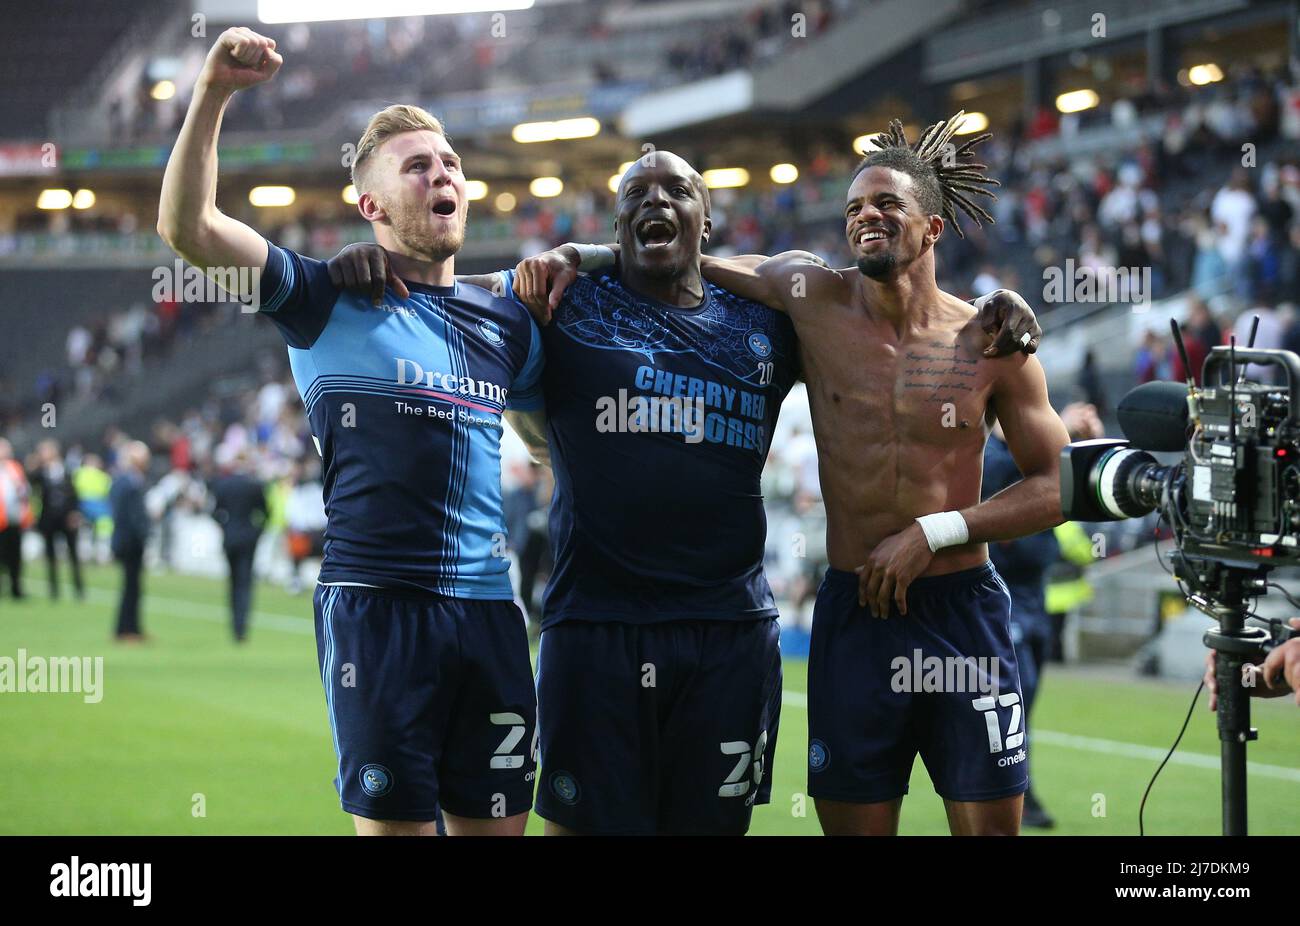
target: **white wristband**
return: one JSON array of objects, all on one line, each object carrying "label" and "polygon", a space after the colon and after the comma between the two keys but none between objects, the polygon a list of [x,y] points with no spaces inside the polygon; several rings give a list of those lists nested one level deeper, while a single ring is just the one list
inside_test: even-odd
[{"label": "white wristband", "polygon": [[932,552],[936,552],[943,548],[966,543],[970,537],[967,525],[960,511],[946,511],[918,517],[916,521],[921,527]]},{"label": "white wristband", "polygon": [[579,267],[585,272],[590,272],[613,266],[616,260],[614,252],[611,248],[601,245],[582,244],[570,242],[564,245],[575,249],[579,257]]}]

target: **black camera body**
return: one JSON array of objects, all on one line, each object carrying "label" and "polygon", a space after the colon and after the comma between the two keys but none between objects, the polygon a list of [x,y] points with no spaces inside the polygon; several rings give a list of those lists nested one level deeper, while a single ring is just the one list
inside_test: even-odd
[{"label": "black camera body", "polygon": [[[1300,564],[1300,356],[1281,350],[1236,350],[1216,346],[1205,360],[1201,388],[1190,389],[1179,383],[1152,383],[1134,390],[1120,405],[1120,420],[1129,441],[1107,439],[1077,442],[1063,449],[1061,476],[1062,511],[1069,520],[1104,521],[1140,516],[1159,508],[1173,528],[1182,554],[1236,562],[1275,565]],[[1246,362],[1275,366],[1285,372],[1285,386],[1237,380],[1238,364]],[[1163,466],[1147,451],[1169,451],[1182,450],[1183,461]]]},{"label": "black camera body", "polygon": [[1200,391],[1201,428],[1189,443],[1187,465],[1192,485],[1186,497],[1188,526],[1201,538],[1216,537],[1226,548],[1246,548],[1263,557],[1274,554],[1262,552],[1281,545],[1287,556],[1300,558],[1300,448],[1297,444],[1297,423],[1290,418],[1289,391],[1261,384],[1246,383],[1231,391],[1219,387]]}]

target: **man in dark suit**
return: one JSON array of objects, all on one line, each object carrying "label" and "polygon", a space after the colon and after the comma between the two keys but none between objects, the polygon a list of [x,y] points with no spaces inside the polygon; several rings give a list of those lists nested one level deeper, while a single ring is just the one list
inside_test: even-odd
[{"label": "man in dark suit", "polygon": [[123,582],[115,637],[119,642],[130,643],[143,642],[145,638],[140,627],[139,607],[144,553],[150,529],[150,521],[145,505],[145,482],[151,456],[148,447],[141,442],[135,441],[126,445],[120,453],[121,466],[111,488],[109,498],[114,526],[111,544],[113,554],[123,568]]},{"label": "man in dark suit", "polygon": [[268,514],[265,486],[249,474],[247,459],[241,455],[231,466],[228,472],[214,481],[211,487],[213,516],[222,528],[224,549],[229,564],[230,598],[234,637],[239,644],[246,640],[249,611],[251,607],[254,556],[259,538]]},{"label": "man in dark suit", "polygon": [[30,465],[29,480],[32,486],[39,494],[41,502],[37,528],[43,539],[46,556],[50,599],[59,599],[58,558],[56,552],[56,543],[60,538],[66,546],[77,599],[84,599],[85,595],[77,544],[77,533],[81,523],[80,501],[72,481],[72,475],[65,467],[58,443],[51,439],[40,441],[37,447],[34,462]]},{"label": "man in dark suit", "polygon": [[[1048,653],[1052,627],[1045,606],[1046,571],[1060,558],[1059,546],[1051,529],[1027,537],[989,543],[989,555],[1006,584],[1012,603],[1010,615],[1011,631],[1024,701],[1024,713],[1026,730]],[[999,423],[995,425],[986,444],[981,496],[987,499],[1023,478],[1008,447]],[[1022,826],[1050,829],[1056,823],[1039,801],[1032,783],[1024,798]]]}]

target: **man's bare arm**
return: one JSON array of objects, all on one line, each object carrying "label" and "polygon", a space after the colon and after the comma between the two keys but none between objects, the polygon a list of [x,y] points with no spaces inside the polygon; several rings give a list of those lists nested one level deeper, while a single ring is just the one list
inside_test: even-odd
[{"label": "man's bare arm", "polygon": [[729,291],[782,312],[790,312],[798,299],[809,297],[810,288],[836,274],[824,261],[811,252],[794,250],[769,257],[750,255],[731,258],[719,258],[706,255],[702,257],[702,272],[709,281]]},{"label": "man's bare arm", "polygon": [[1024,478],[983,502],[961,511],[969,533],[969,542],[1002,541],[1026,536],[1054,527],[1063,521],[1060,504],[1059,473],[1060,451],[1069,441],[1068,432],[1049,402],[1044,372],[1038,360],[1031,356],[1014,355],[996,362],[1008,366],[995,382],[992,402],[1002,427],[1008,447]]},{"label": "man's bare arm", "polygon": [[547,434],[547,418],[544,408],[533,411],[507,410],[505,414],[506,421],[525,443],[532,458],[538,463],[550,465],[549,446]]},{"label": "man's bare arm", "polygon": [[[249,226],[220,212],[216,205],[217,159],[217,139],[225,107],[234,93],[270,79],[283,63],[273,41],[241,26],[224,31],[211,50],[200,74],[180,133],[168,161],[162,184],[157,231],[164,241],[188,262],[210,274],[222,268],[252,267],[260,271],[266,264],[268,249],[265,239]],[[218,280],[227,286],[245,278],[242,274],[222,273]],[[236,296],[252,296],[253,292],[231,292]]]},{"label": "man's bare arm", "polygon": [[[368,295],[374,305],[378,306],[382,301],[386,288],[391,287],[398,299],[407,299],[410,294],[404,282],[394,272],[386,250],[375,242],[357,242],[346,246],[327,262],[327,269],[331,280],[335,286],[348,291]],[[498,273],[457,275],[456,280],[461,283],[478,286],[495,292],[500,280]]]},{"label": "man's bare arm", "polygon": [[[821,260],[809,252],[792,251],[770,258],[760,255],[747,255],[731,258],[702,257],[702,271],[706,279],[741,296],[764,304],[779,311],[789,311],[783,295],[807,294],[808,279],[798,280],[796,273],[834,274]],[[585,264],[573,245],[566,244],[522,261],[516,268],[514,292],[530,310],[540,326],[548,324],[567,287],[581,271],[596,269]],[[598,245],[612,253],[616,266],[620,253],[618,244]]]}]

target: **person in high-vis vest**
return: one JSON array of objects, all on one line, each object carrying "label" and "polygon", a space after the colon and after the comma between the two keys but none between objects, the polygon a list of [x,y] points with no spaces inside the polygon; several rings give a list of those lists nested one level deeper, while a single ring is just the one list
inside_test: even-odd
[{"label": "person in high-vis vest", "polygon": [[33,515],[30,500],[30,490],[24,469],[13,457],[12,446],[8,440],[0,438],[0,567],[9,573],[12,596],[17,600],[25,597],[22,590],[22,533],[33,526]]},{"label": "person in high-vis vest", "polygon": [[1093,599],[1094,594],[1091,584],[1084,574],[1084,569],[1096,560],[1093,549],[1094,541],[1079,522],[1065,522],[1053,529],[1061,554],[1061,559],[1050,572],[1046,590],[1046,610],[1059,625],[1066,614],[1076,610]]},{"label": "person in high-vis vest", "polygon": [[90,526],[90,537],[94,559],[102,563],[108,561],[107,548],[113,527],[109,500],[112,478],[104,468],[100,457],[94,454],[87,454],[73,476],[73,486],[78,497],[84,522]]}]

